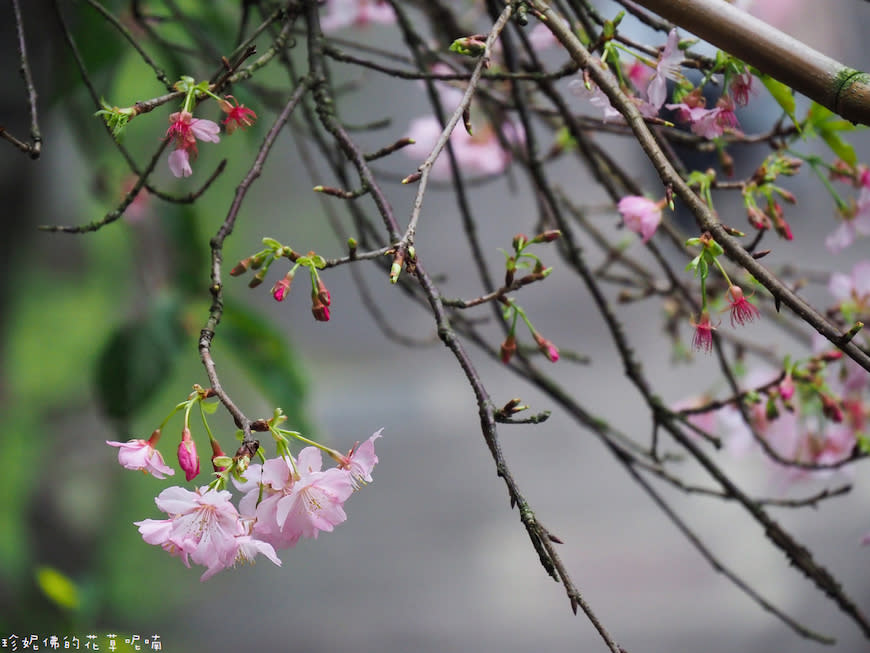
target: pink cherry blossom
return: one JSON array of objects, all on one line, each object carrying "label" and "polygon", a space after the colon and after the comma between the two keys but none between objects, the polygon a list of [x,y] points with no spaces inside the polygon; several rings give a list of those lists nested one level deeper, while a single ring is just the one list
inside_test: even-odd
[{"label": "pink cherry blossom", "polygon": [[176,148],[169,156],[169,164],[171,172],[177,177],[186,177],[193,173],[190,164],[191,152],[195,159],[198,152],[196,144],[197,140],[218,143],[220,139],[218,135],[220,131],[220,126],[212,121],[203,119],[195,119],[187,110],[170,114],[170,126],[165,135],[165,140],[174,140]]},{"label": "pink cherry blossom", "polygon": [[[863,185],[858,198],[852,210],[842,214],[843,220],[837,229],[827,237],[825,243],[828,250],[832,253],[837,254],[851,245],[858,236],[870,236],[870,188]],[[862,174],[862,184],[864,178]]]},{"label": "pink cherry blossom", "polygon": [[739,124],[735,115],[733,102],[728,97],[724,97],[719,100],[715,109],[707,109],[701,106],[692,106],[685,103],[665,104],[666,108],[678,111],[681,120],[689,123],[692,132],[707,139],[712,139],[722,135],[725,129],[739,130]]},{"label": "pink cherry blossom", "polygon": [[731,326],[743,325],[747,322],[753,321],[756,317],[760,317],[760,313],[759,309],[748,301],[745,297],[741,287],[733,285],[728,288]]},{"label": "pink cherry blossom", "polygon": [[[512,158],[511,152],[502,146],[494,129],[488,126],[475,130],[474,136],[468,134],[464,128],[457,126],[451,134],[450,141],[459,167],[466,172],[487,175],[495,175],[505,171]],[[430,154],[442,132],[442,127],[433,115],[414,119],[408,129],[408,136],[416,141],[402,150],[408,156],[422,161]],[[444,180],[450,178],[450,167],[448,155],[443,151],[433,165],[431,171],[432,178]],[[507,122],[501,126],[506,142],[513,144],[520,144],[525,140],[521,129]]]},{"label": "pink cherry blossom", "polygon": [[663,202],[657,202],[641,196],[626,196],[619,201],[617,208],[623,219],[625,226],[629,229],[641,235],[643,242],[647,242],[652,237],[661,221]]},{"label": "pink cherry blossom", "polygon": [[[705,432],[712,435],[716,433],[716,424],[717,410],[708,410],[704,412],[691,412],[686,417],[688,423]],[[677,412],[702,408],[710,403],[711,397],[704,395],[698,395],[685,398],[676,402],[670,406],[671,410]],[[690,429],[689,433],[693,435],[698,435]]]},{"label": "pink cherry blossom", "polygon": [[231,501],[231,492],[211,490],[207,486],[191,491],[178,487],[170,487],[161,492],[156,501],[158,508],[169,515],[169,519],[159,520],[148,519],[135,523],[146,542],[160,546],[173,555],[181,557],[185,565],[189,567],[191,562],[207,567],[201,578],[203,582],[219,571],[240,561],[251,560],[260,552],[277,565],[281,564],[272,546],[265,542],[255,542]]},{"label": "pink cherry blossom", "polygon": [[713,346],[713,331],[717,328],[713,326],[708,312],[703,311],[698,322],[694,323],[695,331],[693,339],[693,348],[698,351],[702,351],[706,353],[711,353]]},{"label": "pink cherry blossom", "polygon": [[325,33],[352,26],[361,27],[372,23],[391,24],[396,20],[395,14],[387,2],[380,0],[325,0],[325,12],[320,19],[321,27]]},{"label": "pink cherry blossom", "polygon": [[626,72],[627,77],[631,80],[632,84],[639,90],[646,89],[655,74],[655,70],[651,68],[640,60],[636,59],[628,68]]},{"label": "pink cherry blossom", "polygon": [[[252,532],[253,536],[272,545],[277,549],[292,548],[301,537],[316,538],[320,531],[332,531],[336,525],[346,520],[343,503],[354,491],[353,471],[335,467],[322,472],[322,455],[316,447],[307,447],[301,451],[293,466],[284,458],[269,459],[262,465],[251,465],[246,474],[247,482],[239,485],[239,489],[246,493],[240,503],[240,509],[243,515],[256,517]],[[361,473],[366,471],[365,466],[375,464],[363,451],[358,462]],[[370,453],[374,456],[373,447]]]},{"label": "pink cherry blossom", "polygon": [[870,310],[870,261],[862,261],[855,265],[850,275],[835,273],[831,276],[828,287],[829,291],[839,302],[841,306],[846,305],[860,312]]},{"label": "pink cherry blossom", "polygon": [[134,439],[124,442],[106,441],[110,446],[119,447],[118,461],[125,469],[140,470],[151,474],[158,479],[162,479],[166,476],[174,475],[174,470],[166,465],[160,452],[153,447],[159,434],[155,434],[150,440]]},{"label": "pink cherry blossom", "polygon": [[351,476],[347,471],[335,467],[321,472],[322,459],[320,450],[314,447],[307,447],[301,451],[297,459],[295,479],[290,492],[279,500],[276,507],[276,519],[283,533],[298,537],[317,538],[319,531],[332,531],[336,525],[346,520],[343,504],[352,493],[354,488]]},{"label": "pink cherry blossom", "polygon": [[168,162],[170,170],[175,177],[189,177],[192,173],[192,168],[190,162],[188,150],[182,149],[176,149],[168,156]]},{"label": "pink cherry blossom", "polygon": [[612,120],[617,121],[623,120],[622,114],[617,109],[613,107],[608,97],[597,85],[590,83],[590,87],[587,87],[583,81],[575,80],[568,85],[574,93],[586,98],[595,107],[599,109],[603,112],[603,120],[605,123]]},{"label": "pink cherry blossom", "polygon": [[221,123],[225,125],[226,133],[230,136],[238,127],[243,129],[252,125],[257,118],[256,113],[249,108],[239,104],[235,97],[231,95],[227,95],[225,99],[220,102],[221,110],[228,115]]},{"label": "pink cherry blossom", "polygon": [[647,101],[651,110],[656,115],[666,99],[666,84],[668,79],[679,80],[679,69],[683,59],[683,55],[678,46],[679,40],[676,29],[672,29],[669,33],[666,44],[662,52],[653,75],[646,89]]},{"label": "pink cherry blossom", "polygon": [[[753,428],[775,454],[784,461],[809,464],[828,465],[842,462],[851,456],[856,442],[856,433],[864,429],[867,410],[860,400],[856,402],[848,398],[838,401],[827,394],[821,403],[836,407],[841,420],[835,421],[822,416],[817,404],[802,402],[785,405],[775,396],[745,407]],[[719,424],[728,448],[737,454],[760,448],[736,407],[729,406],[718,412]],[[784,464],[763,453],[776,477],[789,483],[811,478],[822,479],[832,474],[832,470],[823,469],[817,470]],[[774,372],[755,370],[746,377],[745,387],[754,388],[765,386],[776,377]],[[829,382],[833,392],[838,392],[842,386],[833,379]],[[789,392],[782,392],[782,382],[779,386],[781,399],[788,399]],[[773,413],[768,412],[769,402],[773,402]]]},{"label": "pink cherry blossom", "polygon": [[735,76],[732,80],[730,86],[730,93],[736,103],[740,106],[745,106],[749,103],[750,96],[757,93],[754,82],[755,78],[751,73],[747,72]]},{"label": "pink cherry blossom", "polygon": [[348,456],[342,458],[339,463],[339,468],[347,470],[350,474],[351,479],[354,489],[358,489],[360,485],[372,482],[371,472],[379,460],[374,450],[374,441],[382,436],[383,429],[379,429],[368,439],[360,445],[359,443],[349,452]]}]

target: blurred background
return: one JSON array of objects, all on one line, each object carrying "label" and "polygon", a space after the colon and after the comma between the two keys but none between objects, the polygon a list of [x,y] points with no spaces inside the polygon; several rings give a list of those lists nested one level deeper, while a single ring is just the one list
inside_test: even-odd
[{"label": "blurred background", "polygon": [[[142,541],[132,521],[160,517],[152,498],[179,478],[161,481],[122,469],[105,441],[148,436],[195,383],[207,385],[196,343],[208,311],[208,246],[274,115],[263,108],[254,128],[201,147],[193,178],[175,180],[161,160],[154,183],[180,196],[199,186],[223,157],[229,161],[223,176],[193,205],[166,203],[150,196],[130,207],[123,219],[89,236],[38,232],[40,224],[82,224],[99,218],[119,203],[130,173],[105,136],[65,46],[51,2],[31,2],[23,7],[44,139],[42,158],[32,161],[5,142],[0,143],[0,188],[4,202],[0,243],[0,415],[0,633],[158,635],[166,651],[532,651],[605,650],[586,618],[573,616],[563,590],[542,569],[481,438],[474,399],[455,361],[437,341],[430,316],[407,302],[372,264],[358,269],[393,330],[431,340],[431,346],[407,349],[387,339],[362,307],[346,266],[323,274],[333,299],[331,322],[314,322],[307,292],[296,291],[281,305],[268,298],[268,285],[249,291],[244,278],[227,280],[228,313],[213,351],[225,387],[250,416],[269,416],[278,404],[294,427],[343,451],[383,426],[373,483],[349,499],[347,523],[282,555],[281,569],[264,560],[199,583],[200,573]],[[626,651],[819,651],[755,605],[706,563],[596,440],[557,409],[540,427],[501,427],[506,456],[539,519],[564,541],[559,550],[583,596]],[[521,299],[543,335],[594,360],[588,367],[561,362],[555,374],[589,406],[636,439],[647,438],[650,417],[627,382],[595,310],[554,255],[540,251],[554,275]],[[767,541],[736,507],[659,488],[715,553],[772,602],[809,627],[837,637],[836,652],[867,650],[867,641]],[[259,250],[263,235],[331,257],[342,253],[313,185],[335,183],[327,175],[315,179],[299,164],[299,145],[288,132],[279,139],[263,175],[254,185],[224,252],[228,265]],[[860,538],[870,529],[869,488],[859,467],[851,494],[811,510],[773,512],[840,579],[859,606],[870,609],[870,580]],[[78,2],[60,3],[98,88],[110,104],[124,105],[163,93],[153,75],[93,10]],[[798,38],[856,68],[866,68],[868,4],[851,0],[819,2],[759,2],[761,14]],[[355,85],[342,108],[358,125],[384,116],[383,98],[389,98],[390,125],[359,140],[373,148],[406,135],[409,121],[427,111],[423,92],[407,83],[336,66],[335,76]],[[417,243],[430,273],[446,275],[445,290],[467,298],[480,293],[469,265],[452,195],[435,190],[427,197]],[[676,402],[718,382],[709,360],[674,367],[657,327],[659,309],[640,303],[621,310],[637,351],[666,401]],[[866,240],[836,259],[818,252],[818,240],[834,229],[830,198],[806,175],[798,213],[789,215],[796,241],[773,256],[846,273],[866,254]],[[529,230],[538,209],[523,184],[509,177],[475,189],[472,201],[494,266],[515,233]],[[21,138],[29,128],[11,10],[0,25],[1,124]],[[497,406],[518,395],[536,411],[554,409],[552,402],[484,356],[472,354]],[[124,143],[144,161],[166,131],[166,110],[133,121]],[[722,455],[722,464],[754,492],[772,494],[764,462]],[[232,36],[231,3],[188,2],[176,5]],[[553,173],[591,204],[604,199],[582,172],[567,165]],[[399,49],[400,37],[386,25],[347,30],[354,39]],[[377,167],[398,181],[419,164],[397,153]],[[387,185],[397,216],[409,215],[414,188]],[[636,149],[614,140],[652,191],[654,182]],[[233,448],[233,425],[220,410],[211,423],[228,451]],[[178,416],[166,428],[161,448],[171,465],[181,425]],[[744,125],[761,124],[774,103],[762,99],[740,118]],[[168,75],[209,75],[167,60]],[[870,159],[866,133],[853,140],[861,161]],[[753,334],[768,342],[782,336],[758,324]],[[822,285],[805,291],[821,305],[829,300]],[[599,216],[602,228],[616,229],[613,213]],[[204,432],[193,429],[201,454],[208,450]],[[104,3],[124,18],[128,3]],[[802,354],[789,340],[781,354]],[[241,102],[252,102],[241,87],[233,90]]]}]

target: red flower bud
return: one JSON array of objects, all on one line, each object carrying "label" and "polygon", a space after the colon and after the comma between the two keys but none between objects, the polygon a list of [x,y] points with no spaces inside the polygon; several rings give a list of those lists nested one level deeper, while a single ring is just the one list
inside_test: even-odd
[{"label": "red flower bud", "polygon": [[500,347],[500,357],[503,363],[508,364],[517,350],[517,345],[515,337],[513,333],[510,333]]}]

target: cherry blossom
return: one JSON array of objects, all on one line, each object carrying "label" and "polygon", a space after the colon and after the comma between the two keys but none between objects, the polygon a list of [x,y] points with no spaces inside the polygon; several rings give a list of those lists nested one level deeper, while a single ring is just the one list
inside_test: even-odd
[{"label": "cherry blossom", "polygon": [[371,472],[379,460],[374,450],[374,441],[382,436],[383,429],[379,429],[362,444],[358,444],[349,452],[348,456],[344,457],[339,461],[339,468],[349,471],[354,490],[357,489],[363,484],[372,482]]},{"label": "cherry blossom", "polygon": [[380,0],[325,0],[325,12],[320,19],[321,27],[325,33],[352,26],[361,27],[372,23],[391,24],[396,20],[395,14],[387,2]]},{"label": "cherry blossom", "polygon": [[218,143],[220,139],[218,135],[220,131],[219,125],[209,120],[193,118],[189,111],[181,111],[171,114],[169,118],[170,124],[165,136],[165,140],[174,140],[176,148],[169,156],[169,164],[172,174],[177,177],[187,177],[193,173],[190,164],[191,152],[194,159],[198,153],[196,144],[197,140]]},{"label": "cherry blossom", "polygon": [[[826,238],[825,243],[828,250],[832,253],[837,254],[851,245],[858,236],[870,236],[870,187],[863,184],[856,203],[851,210],[841,213],[843,220],[837,229]],[[866,176],[862,174],[862,184]]]},{"label": "cherry blossom", "polygon": [[713,347],[713,332],[715,329],[711,322],[708,311],[703,311],[698,322],[694,323],[695,331],[693,339],[693,348],[698,351],[703,351],[707,353],[711,352]]},{"label": "cherry blossom", "polygon": [[643,242],[647,242],[655,232],[662,219],[662,209],[664,205],[664,200],[657,202],[642,196],[626,196],[619,201],[617,208],[623,219],[625,226],[629,229],[641,235]]},{"label": "cherry blossom", "polygon": [[[845,384],[837,381],[837,372],[832,370],[829,381],[831,393],[819,393],[819,401],[815,402],[807,398],[797,403],[789,402],[793,394],[791,374],[773,389],[766,400],[744,406],[752,428],[778,457],[785,461],[805,464],[828,465],[842,462],[851,456],[857,440],[856,434],[864,429],[868,411],[858,393],[849,394]],[[736,454],[743,454],[760,447],[736,406],[728,406],[717,412],[717,420],[727,448]],[[764,453],[776,475],[783,481],[790,483],[811,478],[821,479],[831,475],[833,470],[801,467],[781,463]],[[757,388],[767,386],[778,374],[769,370],[753,370],[745,379],[744,387]]]},{"label": "cherry blossom", "polygon": [[725,129],[739,130],[739,124],[735,115],[733,101],[724,95],[717,103],[717,107],[713,109],[707,109],[702,106],[693,106],[685,102],[665,105],[666,108],[678,111],[681,120],[689,123],[692,132],[707,139],[712,139],[722,135]]},{"label": "cherry blossom", "polygon": [[276,507],[276,519],[282,531],[291,537],[317,538],[320,531],[332,531],[336,525],[345,521],[347,517],[342,505],[353,492],[354,487],[350,472],[335,467],[321,472],[322,460],[320,449],[308,447],[301,451],[297,459],[294,481],[290,492],[278,500]]},{"label": "cherry blossom", "polygon": [[732,326],[741,325],[751,321],[760,316],[760,310],[749,302],[745,297],[742,288],[733,284],[728,290],[730,310],[730,318]]},{"label": "cherry blossom", "polygon": [[[465,172],[489,175],[494,175],[504,172],[511,160],[511,152],[502,146],[494,129],[488,126],[475,130],[474,135],[470,135],[461,127],[457,126],[451,134],[450,140],[458,166]],[[412,121],[407,134],[416,142],[402,149],[408,156],[423,160],[430,154],[443,130],[437,119],[432,116],[425,116]],[[443,152],[436,160],[431,169],[432,178],[444,180],[450,177],[449,157]],[[501,127],[507,143],[518,144],[525,140],[521,129],[506,121]]]},{"label": "cherry blossom", "polygon": [[162,479],[166,476],[174,475],[174,470],[166,465],[160,452],[153,447],[159,437],[159,430],[149,440],[137,439],[132,439],[126,442],[106,441],[109,446],[119,447],[118,461],[125,469],[140,470],[151,474],[158,479]]},{"label": "cherry blossom", "polygon": [[169,519],[161,520],[146,519],[135,523],[147,543],[160,546],[170,553],[181,557],[185,565],[189,567],[191,562],[207,567],[200,580],[205,581],[219,571],[243,560],[250,560],[260,552],[277,565],[281,564],[272,546],[265,542],[253,542],[237,510],[230,501],[232,494],[227,491],[210,490],[207,486],[192,491],[179,487],[171,487],[162,491],[155,501],[159,509],[169,515]]},{"label": "cherry blossom", "polygon": [[[237,100],[232,95],[228,95],[220,104],[221,110],[228,115],[222,122],[225,126],[226,132],[229,136],[238,128],[245,128],[251,126],[257,118],[256,113],[249,108],[239,104]],[[233,100],[231,104],[229,100]]]},{"label": "cherry blossom", "polygon": [[251,464],[245,475],[246,480],[235,484],[244,495],[239,504],[241,514],[254,520],[251,536],[268,543],[277,549],[291,548],[302,538],[316,538],[321,531],[332,531],[335,526],[346,520],[343,504],[360,485],[372,481],[371,472],[378,461],[373,442],[381,436],[382,428],[364,442],[351,450],[347,456],[332,454],[339,462],[338,467],[322,470],[322,454],[317,447],[305,447],[295,460],[282,457],[267,460],[263,465]]},{"label": "cherry blossom", "polygon": [[754,83],[755,77],[750,73],[746,72],[735,76],[732,80],[730,86],[730,93],[735,103],[740,106],[745,106],[749,103],[750,96],[758,93]]},{"label": "cherry blossom", "polygon": [[870,261],[861,261],[854,266],[851,274],[834,273],[830,278],[828,288],[831,293],[839,302],[842,307],[859,312],[865,312],[870,311]]},{"label": "cherry blossom", "polygon": [[650,113],[655,116],[665,102],[667,89],[666,84],[668,79],[679,80],[679,71],[683,56],[678,46],[679,40],[676,29],[672,29],[669,33],[666,44],[658,61],[655,72],[650,80],[646,90],[648,108],[647,112],[641,111],[646,117],[651,117]]}]

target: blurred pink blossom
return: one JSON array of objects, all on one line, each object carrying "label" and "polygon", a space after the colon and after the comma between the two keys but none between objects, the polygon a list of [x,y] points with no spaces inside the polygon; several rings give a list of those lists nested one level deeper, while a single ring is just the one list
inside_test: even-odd
[{"label": "blurred pink blossom", "polygon": [[329,32],[348,27],[362,27],[372,23],[391,24],[396,20],[395,14],[389,4],[382,0],[325,0],[325,11],[320,19],[321,27],[324,32]]},{"label": "blurred pink blossom", "polygon": [[[852,210],[841,214],[842,222],[826,239],[825,243],[828,250],[832,253],[837,254],[851,245],[855,240],[857,236],[870,236],[870,187],[863,185],[855,205]],[[866,176],[862,174],[862,185]]]},{"label": "blurred pink blossom", "polygon": [[[495,175],[505,171],[512,158],[511,151],[502,147],[494,128],[487,126],[476,130],[471,137],[461,125],[457,125],[449,137],[458,165],[464,172],[488,175]],[[416,142],[402,149],[407,156],[423,161],[430,154],[442,132],[442,127],[433,115],[414,119],[408,129],[408,135]],[[432,178],[444,180],[450,177],[449,157],[443,151],[431,168]],[[509,122],[504,122],[501,127],[505,138],[509,144],[518,145],[524,141],[523,131]]]}]

